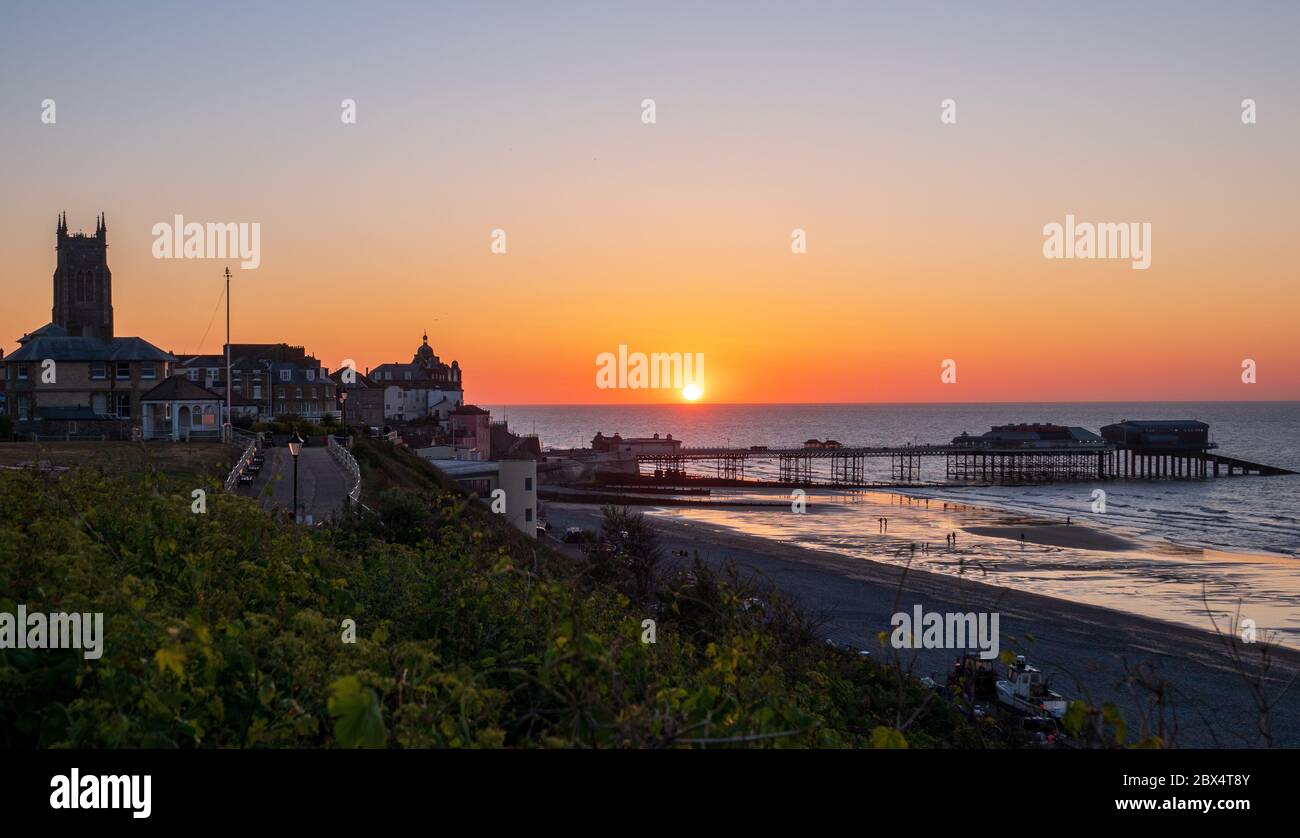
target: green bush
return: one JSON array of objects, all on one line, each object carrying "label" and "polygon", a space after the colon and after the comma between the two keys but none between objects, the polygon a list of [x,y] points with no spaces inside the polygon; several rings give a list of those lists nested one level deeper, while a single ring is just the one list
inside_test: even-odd
[{"label": "green bush", "polygon": [[[191,484],[113,478],[85,469],[53,477],[30,471],[0,475],[0,610],[103,612],[105,623],[104,657],[88,661],[77,651],[0,650],[0,747],[556,747],[981,745],[988,735],[902,675],[822,643],[805,619],[776,595],[705,567],[638,578],[635,568],[619,563],[602,571],[539,546],[453,486],[420,459],[380,442],[358,442],[369,509],[324,528],[302,528],[262,512],[256,502],[207,487],[207,512],[191,512]],[[656,643],[642,643],[647,618],[656,620]],[[344,642],[352,620],[356,642]]]}]

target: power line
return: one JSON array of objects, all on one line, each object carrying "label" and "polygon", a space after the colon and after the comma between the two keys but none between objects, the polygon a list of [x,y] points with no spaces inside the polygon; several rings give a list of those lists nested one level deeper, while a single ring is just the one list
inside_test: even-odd
[{"label": "power line", "polygon": [[206,329],[196,348],[195,354],[201,354],[204,341],[206,340],[207,335],[210,331],[211,326],[215,319],[215,316],[220,307],[221,303],[225,296],[225,291],[224,286],[222,288]]}]

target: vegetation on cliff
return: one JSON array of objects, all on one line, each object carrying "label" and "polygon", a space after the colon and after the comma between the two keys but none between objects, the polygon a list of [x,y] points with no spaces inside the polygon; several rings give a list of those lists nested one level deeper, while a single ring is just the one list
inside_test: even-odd
[{"label": "vegetation on cliff", "polygon": [[[320,528],[304,528],[263,512],[254,501],[219,492],[215,482],[149,474],[120,477],[86,467],[57,477],[25,470],[0,475],[0,611],[103,612],[104,655],[89,661],[77,650],[0,649],[0,745],[7,747],[464,747],[869,746],[881,747],[986,746],[997,742],[997,731],[967,721],[951,707],[892,669],[824,643],[804,617],[775,594],[703,565],[667,569],[641,519],[610,509],[605,537],[585,559],[567,557],[522,535],[413,455],[377,441],[359,441],[355,452],[363,470],[366,508]],[[206,512],[194,512],[193,489],[206,490]]]}]

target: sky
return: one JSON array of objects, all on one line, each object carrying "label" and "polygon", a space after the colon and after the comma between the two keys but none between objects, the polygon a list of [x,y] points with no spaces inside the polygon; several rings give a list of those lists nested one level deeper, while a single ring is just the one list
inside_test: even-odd
[{"label": "sky", "polygon": [[[95,3],[5,4],[0,33],[0,349],[49,320],[56,217],[93,232],[96,212],[106,212],[117,334],[138,335],[173,353],[221,351],[223,269],[232,265],[234,341],[302,344],[329,368],[409,360],[426,329],[435,352],[463,368],[467,401],[489,404],[680,402],[678,391],[598,388],[596,359],[606,351],[703,353],[705,402],[923,402],[1300,399],[1295,219],[1300,215],[1300,7],[1292,3],[384,3]],[[260,223],[261,263],[155,259],[153,226],[181,214],[187,221]],[[1151,267],[1135,271],[1128,260],[1045,259],[1043,227],[1069,215],[1086,222],[1151,224]],[[342,122],[342,99],[356,101],[356,124]],[[805,231],[807,252],[792,253],[792,230]],[[1244,360],[1255,361],[1256,384],[1241,381]],[[1245,98],[1256,101],[1256,122],[1242,122]],[[56,122],[42,122],[44,100],[56,101]],[[954,100],[956,122],[942,122],[944,99]],[[496,229],[505,231],[506,253],[492,252]],[[956,382],[941,380],[944,361],[955,361]],[[655,122],[644,122],[643,100],[654,99]]]}]

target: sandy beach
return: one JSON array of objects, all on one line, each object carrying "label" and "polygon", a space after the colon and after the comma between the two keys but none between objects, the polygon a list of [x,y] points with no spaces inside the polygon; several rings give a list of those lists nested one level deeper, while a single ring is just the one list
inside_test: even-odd
[{"label": "sandy beach", "polygon": [[1000,538],[1043,545],[1113,552],[1137,549],[1138,544],[1132,540],[1101,531],[1091,527],[1055,524],[1055,525],[1029,524],[1018,526],[970,526],[962,529],[969,534]]},{"label": "sandy beach", "polygon": [[[729,562],[779,589],[825,621],[825,637],[870,651],[877,660],[895,654],[880,644],[878,634],[891,628],[890,615],[920,605],[929,612],[999,612],[1002,649],[1022,654],[1052,678],[1053,687],[1069,697],[1118,704],[1127,719],[1131,738],[1159,727],[1158,713],[1141,682],[1162,685],[1166,693],[1165,740],[1182,747],[1253,747],[1262,745],[1259,711],[1219,636],[1177,623],[990,584],[975,562],[963,573],[926,571],[927,555],[910,543],[907,563],[886,562],[744,533],[716,523],[685,516],[680,509],[651,511],[667,554],[683,550],[714,566]],[[1130,538],[1081,525],[1047,524],[998,512],[998,522],[956,530],[959,540],[981,537],[1019,541],[1022,530],[1027,544],[1077,548],[1121,556],[1142,546]],[[1298,685],[1277,699],[1269,720],[1273,746],[1300,747],[1300,689]],[[599,529],[600,509],[588,504],[548,503],[545,514],[558,532],[569,526]],[[947,650],[903,650],[900,660],[915,674],[942,678],[956,655]],[[1281,695],[1286,681],[1300,668],[1300,652],[1273,646],[1266,690],[1270,697]],[[1261,643],[1245,647],[1248,665],[1258,668]],[[912,509],[916,514],[941,516],[946,510],[931,500],[931,506]]]}]

